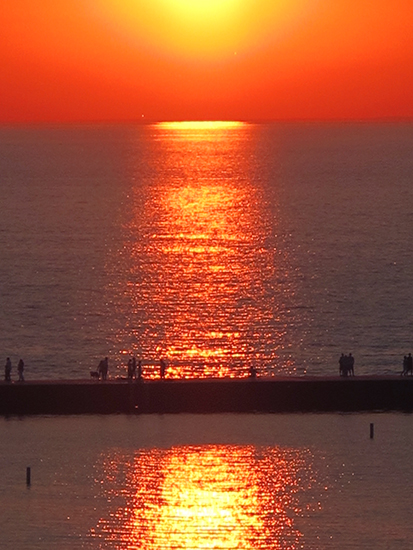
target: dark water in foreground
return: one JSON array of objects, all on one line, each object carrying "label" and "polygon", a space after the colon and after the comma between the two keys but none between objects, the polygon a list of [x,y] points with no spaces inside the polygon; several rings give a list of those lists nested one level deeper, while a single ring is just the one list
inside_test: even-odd
[{"label": "dark water in foreground", "polygon": [[190,127],[174,125],[108,127],[98,126],[0,129],[0,356],[11,356],[15,368],[20,355],[26,360],[28,378],[85,378],[101,357],[109,356],[111,377],[125,373],[126,360],[131,352],[144,360],[146,376],[152,376],[161,356],[168,360],[168,376],[243,376],[251,363],[263,374],[336,374],[338,355],[352,351],[356,358],[356,374],[385,373],[401,370],[401,357],[411,349],[413,250],[413,126],[408,124],[344,125],[263,125],[241,124]]},{"label": "dark water in foreground", "polygon": [[[153,550],[180,548],[326,550],[363,548],[369,550],[409,550],[413,539],[411,514],[413,471],[410,465],[413,436],[411,416],[398,414],[328,415],[219,415],[134,416],[43,418],[0,420],[0,456],[1,550],[67,550],[75,548],[110,550],[143,548]],[[26,468],[31,465],[32,487],[25,486]],[[375,423],[375,439],[369,439],[369,422]]]}]

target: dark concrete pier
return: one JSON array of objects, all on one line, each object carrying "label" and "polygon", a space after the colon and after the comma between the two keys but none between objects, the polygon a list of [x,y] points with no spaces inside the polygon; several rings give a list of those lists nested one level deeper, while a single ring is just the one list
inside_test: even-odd
[{"label": "dark concrete pier", "polygon": [[146,381],[139,382],[122,380],[97,381],[81,380],[0,383],[0,415],[113,414],[119,413],[134,414],[159,413],[252,413],[386,411],[413,411],[413,377],[392,376],[343,378],[335,377],[282,377],[251,379],[217,379]]}]

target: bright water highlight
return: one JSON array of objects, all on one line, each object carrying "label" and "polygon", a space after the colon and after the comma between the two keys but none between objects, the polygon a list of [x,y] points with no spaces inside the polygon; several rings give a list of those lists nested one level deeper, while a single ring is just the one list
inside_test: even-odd
[{"label": "bright water highlight", "polygon": [[[411,517],[411,493],[413,470],[409,467],[413,437],[411,415],[391,414],[308,415],[174,415],[35,418],[0,420],[0,496],[2,504],[1,543],[2,550],[45,550],[83,548],[93,550],[136,549],[247,549],[329,550],[362,548],[369,550],[409,550],[413,536]],[[28,464],[31,468],[31,485],[28,489],[24,481]],[[369,425],[375,423],[375,438],[370,440]]]}]

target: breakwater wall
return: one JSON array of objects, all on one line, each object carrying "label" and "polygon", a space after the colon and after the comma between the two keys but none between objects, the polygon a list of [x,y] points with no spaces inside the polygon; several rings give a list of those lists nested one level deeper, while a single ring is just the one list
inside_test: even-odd
[{"label": "breakwater wall", "polygon": [[168,413],[251,413],[379,411],[388,410],[413,412],[413,377],[385,376],[379,377],[330,378],[316,377],[294,377],[259,379],[227,379],[177,380],[130,382],[123,380],[93,381],[83,380],[0,383],[0,415],[112,414],[121,413],[131,414]]}]

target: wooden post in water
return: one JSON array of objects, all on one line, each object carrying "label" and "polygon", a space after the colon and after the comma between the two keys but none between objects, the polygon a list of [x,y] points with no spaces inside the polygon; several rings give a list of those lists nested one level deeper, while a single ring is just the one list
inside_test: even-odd
[{"label": "wooden post in water", "polygon": [[26,469],[26,485],[29,486],[31,485],[31,469],[32,468],[28,467]]},{"label": "wooden post in water", "polygon": [[373,439],[374,437],[374,423],[370,423],[370,439]]}]

